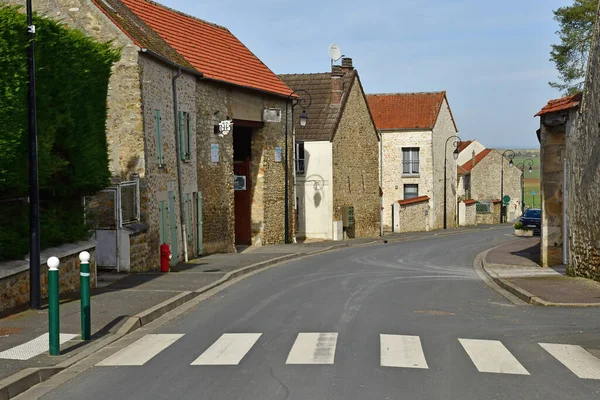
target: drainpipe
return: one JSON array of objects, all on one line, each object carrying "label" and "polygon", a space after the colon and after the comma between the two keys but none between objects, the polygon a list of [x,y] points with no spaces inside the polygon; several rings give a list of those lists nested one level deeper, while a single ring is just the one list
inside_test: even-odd
[{"label": "drainpipe", "polygon": [[[295,222],[293,226],[294,227],[293,234],[293,243],[297,243],[297,235],[296,235],[298,223],[297,218],[298,211],[296,182],[297,184],[296,168],[297,156],[296,151],[295,128],[295,124],[292,124],[292,143],[293,165],[292,169],[293,171],[293,188],[294,220]],[[286,109],[288,105],[286,101]]]},{"label": "drainpipe", "polygon": [[177,173],[180,209],[180,219],[183,244],[184,258],[185,262],[188,262],[187,239],[187,229],[185,215],[184,197],[182,183],[182,176],[181,157],[182,151],[181,147],[182,145],[179,134],[180,128],[178,110],[177,86],[176,81],[181,75],[181,67],[179,67],[178,71],[172,79],[173,97],[173,102],[175,134],[177,169]]},{"label": "drainpipe", "polygon": [[[383,133],[380,133],[380,139],[379,137],[380,147],[379,151],[380,153],[380,167],[379,165],[380,173],[380,182],[379,184],[381,192],[383,189],[383,176],[382,172],[383,160]],[[379,212],[380,216],[380,237],[384,237],[383,226],[383,196],[380,196],[380,208]]]},{"label": "drainpipe", "polygon": [[567,167],[567,162],[566,157],[563,161],[563,181],[562,216],[562,220],[563,236],[562,241],[563,249],[563,263],[566,267],[568,260],[568,251],[567,228]]}]

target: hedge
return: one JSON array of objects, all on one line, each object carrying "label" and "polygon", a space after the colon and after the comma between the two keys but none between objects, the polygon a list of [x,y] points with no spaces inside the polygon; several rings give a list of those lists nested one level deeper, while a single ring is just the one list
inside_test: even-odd
[{"label": "hedge", "polygon": [[[92,194],[108,186],[110,178],[105,130],[106,126],[108,84],[112,65],[119,60],[120,52],[109,43],[100,43],[77,30],[65,27],[54,21],[34,15],[36,30],[35,46],[39,173],[41,242],[42,248],[83,239],[87,233],[82,216],[81,197]],[[28,115],[27,86],[28,82],[27,53],[28,41],[26,17],[20,7],[0,5],[0,199],[24,197],[28,196]],[[22,202],[0,203],[0,260],[20,258],[27,254],[29,246],[27,205]]]}]

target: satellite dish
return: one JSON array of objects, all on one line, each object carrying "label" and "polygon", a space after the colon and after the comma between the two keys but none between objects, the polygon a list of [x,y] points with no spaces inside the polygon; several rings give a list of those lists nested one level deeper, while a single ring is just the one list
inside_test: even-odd
[{"label": "satellite dish", "polygon": [[329,55],[332,60],[335,61],[339,60],[342,57],[340,49],[338,45],[334,43],[332,43],[329,47]]}]

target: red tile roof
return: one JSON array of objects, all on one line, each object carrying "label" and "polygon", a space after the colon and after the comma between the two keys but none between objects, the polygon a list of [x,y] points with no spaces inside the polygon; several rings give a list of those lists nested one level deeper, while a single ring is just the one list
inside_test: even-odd
[{"label": "red tile roof", "polygon": [[475,162],[473,166],[473,160],[470,160],[464,164],[460,167],[463,171],[467,172],[471,171],[473,167],[483,160],[487,155],[493,151],[493,149],[485,149],[478,153],[475,157]]},{"label": "red tile roof", "polygon": [[477,203],[477,201],[472,199],[467,199],[469,200],[464,200],[464,204],[467,205],[471,205]]},{"label": "red tile roof", "polygon": [[374,94],[367,95],[367,100],[378,130],[391,129],[433,129],[438,117],[441,107],[446,96],[446,91],[441,92],[421,93],[408,93]]},{"label": "red tile roof", "polygon": [[199,71],[203,73],[206,78],[286,96],[292,92],[283,82],[226,28],[193,17],[148,0],[122,0],[122,2],[136,14]]},{"label": "red tile roof", "polygon": [[458,151],[459,153],[466,149],[473,141],[471,140],[467,140],[469,141],[465,141],[461,142],[459,146],[458,147]]},{"label": "red tile roof", "polygon": [[398,201],[398,204],[401,205],[407,205],[422,202],[430,200],[428,196],[420,196],[418,197],[412,198]]},{"label": "red tile roof", "polygon": [[551,100],[535,115],[535,117],[550,113],[557,112],[557,111],[566,110],[578,107],[581,101],[582,97],[582,92],[576,94],[563,97],[559,99]]}]

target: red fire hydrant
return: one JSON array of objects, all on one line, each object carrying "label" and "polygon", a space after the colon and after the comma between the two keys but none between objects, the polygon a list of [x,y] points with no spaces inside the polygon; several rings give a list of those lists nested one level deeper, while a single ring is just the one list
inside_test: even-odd
[{"label": "red fire hydrant", "polygon": [[172,258],[169,245],[167,243],[163,243],[160,247],[161,272],[169,272],[169,262]]}]

